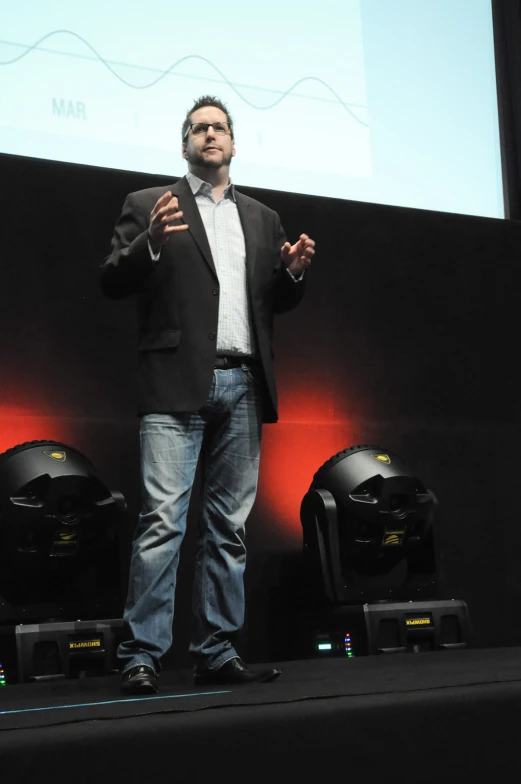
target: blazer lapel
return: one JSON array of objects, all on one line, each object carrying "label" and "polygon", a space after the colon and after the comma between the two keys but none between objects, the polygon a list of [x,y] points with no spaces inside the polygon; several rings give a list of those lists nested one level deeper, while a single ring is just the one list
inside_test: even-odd
[{"label": "blazer lapel", "polygon": [[172,194],[177,196],[179,201],[179,207],[183,212],[183,217],[182,221],[189,225],[189,231],[202,254],[206,262],[217,278],[217,274],[205,229],[192,191],[185,177],[183,177],[171,188]]},{"label": "blazer lapel", "polygon": [[256,248],[258,241],[258,233],[256,230],[256,222],[254,212],[249,199],[235,190],[235,196],[239,215],[244,235],[246,251],[246,264],[249,281],[253,280],[253,275],[256,253]]}]

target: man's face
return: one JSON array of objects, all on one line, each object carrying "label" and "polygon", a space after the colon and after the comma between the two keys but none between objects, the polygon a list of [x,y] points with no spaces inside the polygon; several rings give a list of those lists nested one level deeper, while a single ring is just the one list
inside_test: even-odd
[{"label": "man's face", "polygon": [[[220,135],[216,133],[213,126],[209,126],[205,133],[196,135],[190,130],[183,144],[183,154],[187,159],[190,165],[199,167],[216,168],[230,165],[231,158],[235,156],[235,148],[230,133]],[[201,107],[190,115],[190,123],[214,123],[227,122],[227,115],[219,107]]]}]

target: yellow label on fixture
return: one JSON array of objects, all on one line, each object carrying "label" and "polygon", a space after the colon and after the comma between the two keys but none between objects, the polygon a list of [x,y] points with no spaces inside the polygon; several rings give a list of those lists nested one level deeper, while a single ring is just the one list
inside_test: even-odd
[{"label": "yellow label on fixture", "polygon": [[66,453],[63,451],[56,451],[58,450],[48,451],[44,450],[44,454],[49,457],[53,459],[61,462],[65,462],[66,458]]},{"label": "yellow label on fixture", "polygon": [[412,618],[406,619],[406,626],[432,626],[432,621],[430,617],[425,617],[423,618]]}]

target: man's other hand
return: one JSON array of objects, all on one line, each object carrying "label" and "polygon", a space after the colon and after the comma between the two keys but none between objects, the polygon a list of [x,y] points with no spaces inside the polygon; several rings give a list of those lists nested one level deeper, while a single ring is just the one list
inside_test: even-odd
[{"label": "man's other hand", "polygon": [[173,225],[175,221],[179,221],[182,217],[183,213],[179,208],[177,197],[173,197],[171,192],[167,191],[156,203],[151,213],[148,232],[151,248],[156,253],[167,241],[171,233],[188,230],[188,224],[179,224]]}]

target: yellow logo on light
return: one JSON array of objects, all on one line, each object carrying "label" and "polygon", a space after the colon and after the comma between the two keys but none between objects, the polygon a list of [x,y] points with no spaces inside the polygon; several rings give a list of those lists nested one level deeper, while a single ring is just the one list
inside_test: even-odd
[{"label": "yellow logo on light", "polygon": [[66,453],[63,451],[58,451],[56,450],[52,451],[48,451],[44,450],[44,454],[49,457],[57,461],[64,462],[65,462],[66,458]]},{"label": "yellow logo on light", "polygon": [[101,640],[93,640],[74,642],[69,642],[69,649],[73,650],[78,649],[92,648],[97,647],[101,647]]},{"label": "yellow logo on light", "polygon": [[371,456],[380,462],[385,464],[389,464],[392,462],[391,461],[390,457],[386,454],[372,454]]},{"label": "yellow logo on light", "polygon": [[383,545],[400,545],[401,543],[401,537],[395,534],[391,534],[384,537]]}]

